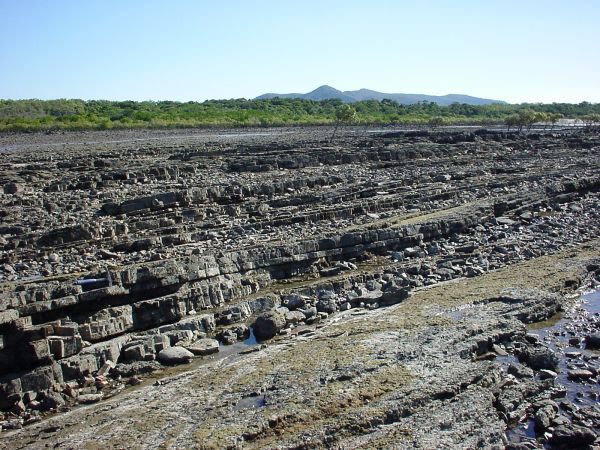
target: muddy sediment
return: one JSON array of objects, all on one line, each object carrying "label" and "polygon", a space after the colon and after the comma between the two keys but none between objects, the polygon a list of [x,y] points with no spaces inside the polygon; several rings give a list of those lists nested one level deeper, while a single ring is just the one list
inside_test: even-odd
[{"label": "muddy sediment", "polygon": [[200,448],[566,448],[593,446],[598,434],[598,318],[596,306],[586,307],[571,295],[596,283],[600,269],[599,136],[585,133],[508,134],[495,131],[365,133],[352,129],[331,143],[326,129],[302,129],[243,137],[179,134],[63,142],[13,136],[1,163],[2,200],[0,348],[0,407],[4,413],[0,443],[8,448],[114,448],[129,447]]}]

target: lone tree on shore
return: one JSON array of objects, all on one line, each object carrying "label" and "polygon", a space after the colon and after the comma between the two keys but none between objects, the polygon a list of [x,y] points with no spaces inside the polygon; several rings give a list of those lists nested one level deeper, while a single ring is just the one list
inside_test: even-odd
[{"label": "lone tree on shore", "polygon": [[563,114],[559,113],[550,113],[549,116],[549,121],[550,121],[552,125],[551,127],[551,131],[554,129],[557,122],[564,117]]},{"label": "lone tree on shore", "polygon": [[523,127],[527,126],[527,131],[530,131],[531,127],[538,121],[539,116],[535,111],[528,109],[519,112],[519,132],[522,132]]},{"label": "lone tree on shore", "polygon": [[347,124],[352,122],[356,120],[357,116],[355,108],[352,106],[347,104],[343,104],[336,108],[335,113],[335,127],[331,139],[332,141],[335,137],[335,135],[340,124],[343,123]]},{"label": "lone tree on shore", "polygon": [[507,126],[507,132],[509,132],[512,126],[516,126],[515,127],[519,126],[519,115],[515,114],[514,114],[507,116],[504,121],[504,122]]},{"label": "lone tree on shore", "polygon": [[600,123],[600,114],[594,114],[589,114],[581,117],[581,119],[584,123],[587,131],[592,131],[598,123],[599,125]]},{"label": "lone tree on shore", "polygon": [[542,122],[546,122],[552,119],[549,114],[542,112],[537,112],[533,110],[529,109],[525,109],[518,112],[517,114],[513,114],[505,118],[504,122],[507,126],[507,131],[509,131],[512,126],[518,127],[519,134],[522,131],[523,127],[527,127],[527,131],[529,131],[535,123]]},{"label": "lone tree on shore", "polygon": [[544,128],[543,128],[545,131],[547,123],[548,122],[550,121],[550,115],[549,113],[541,112],[536,112],[535,115],[535,122],[533,123],[543,123]]}]

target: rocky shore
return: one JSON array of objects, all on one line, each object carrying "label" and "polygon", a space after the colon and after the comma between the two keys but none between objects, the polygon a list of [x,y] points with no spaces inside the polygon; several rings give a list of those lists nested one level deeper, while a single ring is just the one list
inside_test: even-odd
[{"label": "rocky shore", "polygon": [[256,133],[187,133],[104,136],[3,137],[0,164],[0,258],[0,406],[3,416],[0,444],[8,448],[138,448],[592,448],[599,432],[598,299],[578,300],[571,295],[597,282],[600,271],[600,135],[576,132],[518,135],[495,131],[411,132],[348,130],[331,143],[327,128]]}]

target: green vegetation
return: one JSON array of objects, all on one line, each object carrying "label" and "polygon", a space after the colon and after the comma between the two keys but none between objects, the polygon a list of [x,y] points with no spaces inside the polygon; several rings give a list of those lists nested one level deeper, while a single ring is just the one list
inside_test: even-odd
[{"label": "green vegetation", "polygon": [[448,124],[448,119],[442,116],[432,116],[428,121],[428,125],[433,128],[434,128]]},{"label": "green vegetation", "polygon": [[[198,102],[147,101],[141,102],[128,101],[36,100],[0,100],[0,131],[77,130],[123,128],[212,127],[241,127],[319,125],[331,125],[351,122],[346,119],[340,120],[335,112],[345,109],[344,104],[336,99],[319,101],[275,98],[260,100],[233,99]],[[441,106],[431,102],[422,102],[406,105],[385,99],[381,101],[370,100],[353,103],[351,107],[357,115],[350,121],[366,125],[398,124],[436,126],[447,124],[504,124],[522,129],[527,128],[538,122],[556,123],[560,117],[573,118],[583,121],[590,127],[596,126],[600,110],[600,104],[583,103],[577,104],[523,104],[519,105],[501,104],[475,105],[455,103],[448,106]]]},{"label": "green vegetation", "polygon": [[354,107],[348,104],[342,104],[336,108],[335,113],[335,127],[331,139],[332,141],[335,137],[335,135],[340,124],[343,123],[349,124],[357,120],[357,113]]}]

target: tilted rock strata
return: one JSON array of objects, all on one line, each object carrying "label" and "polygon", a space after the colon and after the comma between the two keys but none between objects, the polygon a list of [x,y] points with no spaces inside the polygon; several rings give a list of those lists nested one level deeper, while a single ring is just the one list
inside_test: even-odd
[{"label": "tilted rock strata", "polygon": [[[598,237],[600,208],[597,136],[572,134],[520,135],[484,131],[476,133],[390,133],[328,142],[322,132],[301,139],[287,134],[253,145],[221,140],[192,145],[183,138],[170,145],[148,142],[111,148],[110,144],[52,149],[8,154],[2,164],[2,267],[3,293],[0,299],[1,369],[0,407],[6,411],[52,410],[77,401],[78,395],[97,395],[114,386],[99,373],[106,364],[117,364],[106,372],[132,374],[155,368],[155,360],[175,346],[192,350],[197,339],[217,338],[226,345],[247,338],[254,324],[257,337],[269,338],[355,308],[374,309],[407,301],[414,289],[464,277],[474,277],[511,264],[550,253]],[[519,321],[540,321],[547,315],[545,303],[517,312]],[[513,297],[519,310],[526,294]],[[508,293],[503,303],[510,308]],[[209,352],[199,345],[197,353]]]}]

